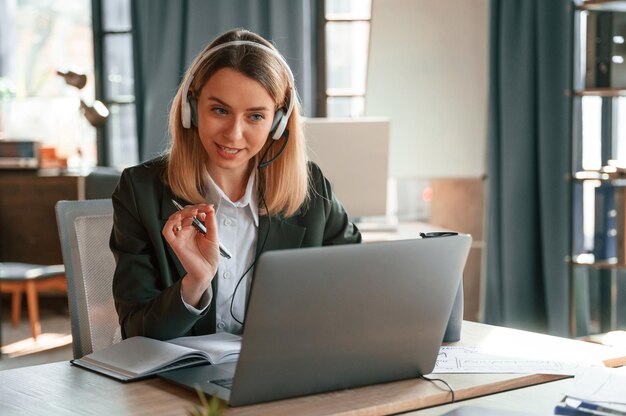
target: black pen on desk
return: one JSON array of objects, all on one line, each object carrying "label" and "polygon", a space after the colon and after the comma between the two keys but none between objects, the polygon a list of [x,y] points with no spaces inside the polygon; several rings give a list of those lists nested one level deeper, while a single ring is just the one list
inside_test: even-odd
[{"label": "black pen on desk", "polygon": [[[192,219],[192,225],[199,231],[204,235],[206,234],[206,227],[195,215]],[[227,259],[229,259],[232,257],[228,250],[219,243],[219,250],[220,254]],[[183,210],[183,206],[176,201],[177,200],[172,199],[171,201],[178,210]]]}]

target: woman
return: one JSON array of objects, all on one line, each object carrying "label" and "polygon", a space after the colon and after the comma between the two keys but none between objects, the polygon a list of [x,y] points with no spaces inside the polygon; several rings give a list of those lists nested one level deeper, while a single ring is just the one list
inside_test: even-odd
[{"label": "woman", "polygon": [[[162,339],[224,331],[240,334],[254,265],[262,251],[361,242],[361,236],[333,194],[329,183],[315,164],[308,162],[293,77],[285,61],[271,44],[256,34],[234,29],[218,37],[198,55],[188,70],[174,99],[170,113],[171,149],[164,156],[125,170],[113,195],[114,223],[110,245],[117,262],[113,284],[113,291],[123,338],[139,335]],[[194,216],[204,223],[207,231],[203,234],[193,222]],[[186,207],[178,212],[173,200]],[[220,255],[220,246],[226,250],[228,258]]]}]

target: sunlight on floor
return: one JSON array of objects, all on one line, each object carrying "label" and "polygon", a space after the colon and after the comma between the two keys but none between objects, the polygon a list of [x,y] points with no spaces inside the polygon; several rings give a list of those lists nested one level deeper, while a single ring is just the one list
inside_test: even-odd
[{"label": "sunlight on floor", "polygon": [[0,371],[15,368],[69,360],[73,358],[72,347],[71,327],[69,313],[62,309],[50,306],[41,313],[40,317],[42,334],[38,336],[36,342],[32,337],[28,318],[24,315],[17,326],[13,326],[10,319],[9,311],[5,309],[2,317],[0,359]]},{"label": "sunlight on floor", "polygon": [[72,336],[67,334],[45,333],[37,337],[35,341],[32,337],[14,342],[1,348],[1,353],[9,358],[19,357],[24,355],[36,353],[68,345],[72,343]]}]

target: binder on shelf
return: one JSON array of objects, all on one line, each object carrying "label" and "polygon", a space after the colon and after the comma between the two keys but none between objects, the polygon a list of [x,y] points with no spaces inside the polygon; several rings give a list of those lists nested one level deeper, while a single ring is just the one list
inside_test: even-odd
[{"label": "binder on shelf", "polygon": [[585,84],[586,88],[599,88],[611,86],[611,47],[612,43],[611,36],[612,21],[613,15],[611,12],[590,12],[587,18],[587,44],[586,75]]},{"label": "binder on shelf", "polygon": [[626,186],[616,186],[615,191],[616,233],[616,254],[618,265],[626,266]]},{"label": "binder on shelf", "polygon": [[586,20],[586,53],[585,88],[626,88],[626,67],[622,59],[626,53],[626,43],[621,43],[614,39],[624,39],[626,35],[626,13],[610,11],[590,11]]},{"label": "binder on shelf", "polygon": [[626,37],[626,14],[622,12],[614,12],[611,30],[611,81],[610,86],[614,88],[622,88],[626,87],[626,69],[624,63],[624,58],[626,54],[626,44],[624,40]]},{"label": "binder on shelf", "polygon": [[575,257],[588,251],[585,246],[584,224],[583,187],[583,181],[574,182],[573,192],[572,211],[572,226],[571,224],[573,247],[572,246],[573,251],[572,255]]},{"label": "binder on shelf", "polygon": [[593,252],[595,261],[616,261],[617,254],[616,247],[617,234],[615,192],[615,188],[610,182],[602,182],[595,190],[594,250]]}]

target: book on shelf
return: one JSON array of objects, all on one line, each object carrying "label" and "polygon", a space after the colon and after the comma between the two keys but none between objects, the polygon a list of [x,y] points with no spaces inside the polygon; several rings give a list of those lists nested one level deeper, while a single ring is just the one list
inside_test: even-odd
[{"label": "book on shelf", "polygon": [[626,21],[626,14],[622,12],[602,11],[589,11],[586,20],[586,55],[584,61],[586,65],[584,69],[584,80],[585,88],[591,89],[598,88],[614,88],[619,89],[626,88],[626,68],[616,57],[623,57],[626,50],[624,43],[615,42],[615,38],[623,38],[625,34],[623,28]]},{"label": "book on shelf", "polygon": [[583,182],[574,182],[573,193],[572,216],[572,243],[573,241],[572,253],[576,256],[586,252],[584,226],[584,203]]},{"label": "book on shelf", "polygon": [[615,188],[615,206],[616,218],[615,222],[616,226],[616,254],[618,265],[626,265],[626,186],[620,186]]},{"label": "book on shelf", "polygon": [[608,183],[603,181],[595,190],[595,207],[594,230],[594,248],[593,252],[595,261],[615,261],[616,255],[616,237],[617,232],[616,225],[615,192],[615,187]]},{"label": "book on shelf", "polygon": [[165,371],[202,364],[214,364],[237,361],[241,347],[241,337],[230,333],[218,333],[209,335],[182,337],[165,341],[139,336],[128,338],[107,348],[92,353],[71,361],[72,364],[124,381],[130,381],[145,378]]}]

